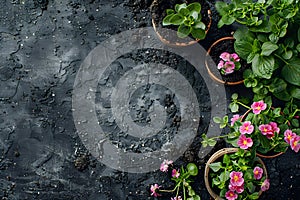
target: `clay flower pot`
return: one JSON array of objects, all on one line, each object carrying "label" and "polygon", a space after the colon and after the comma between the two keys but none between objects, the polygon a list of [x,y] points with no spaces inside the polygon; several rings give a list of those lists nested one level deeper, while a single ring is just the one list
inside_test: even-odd
[{"label": "clay flower pot", "polygon": [[[210,182],[211,178],[209,176],[210,170],[211,170],[209,166],[212,162],[213,163],[219,159],[222,158],[223,155],[228,154],[236,153],[238,150],[238,148],[223,148],[214,153],[209,159],[206,164],[205,169],[204,175],[205,183],[206,188],[213,199],[218,200],[224,200],[219,195],[215,193],[211,187],[211,183]],[[266,177],[266,179],[268,179],[267,170],[265,165],[261,159],[259,157],[258,159],[258,164],[259,162],[262,166],[263,172]],[[263,191],[261,189],[259,192],[259,195],[261,195]]]},{"label": "clay flower pot", "polygon": [[[170,25],[171,26],[162,26],[162,23],[163,19],[166,15],[166,9],[173,9],[176,3],[177,4],[183,3],[186,1],[180,0],[154,0],[151,5],[150,7],[152,18],[152,25],[159,39],[165,44],[169,46],[176,47],[182,47],[192,45],[197,43],[201,40],[199,39],[193,39],[190,37],[183,38],[179,38],[176,33],[178,28],[179,27]],[[212,22],[211,11],[209,8],[209,4],[205,1],[203,1],[203,4],[201,3],[202,8],[201,11],[202,18],[206,26],[206,34],[207,34],[210,28]],[[173,31],[168,30],[168,29],[172,29]]]},{"label": "clay flower pot", "polygon": [[223,37],[212,44],[208,50],[206,55],[205,64],[207,70],[211,78],[217,82],[222,84],[229,85],[236,85],[244,83],[243,78],[243,72],[244,70],[247,66],[246,62],[242,61],[243,60],[240,61],[241,65],[241,67],[239,70],[227,75],[222,75],[217,67],[218,62],[219,63],[220,59],[219,57],[221,53],[225,52],[234,53],[234,40],[236,40],[232,37]]}]

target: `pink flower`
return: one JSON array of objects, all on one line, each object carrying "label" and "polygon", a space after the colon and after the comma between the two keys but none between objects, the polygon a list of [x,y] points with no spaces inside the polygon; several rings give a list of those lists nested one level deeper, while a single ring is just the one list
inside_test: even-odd
[{"label": "pink flower", "polygon": [[229,200],[234,200],[238,198],[238,195],[232,191],[230,190],[226,192],[225,195],[226,199]]},{"label": "pink flower", "polygon": [[251,138],[247,138],[246,136],[242,134],[242,136],[241,134],[237,142],[238,146],[242,149],[247,149],[253,145],[253,142]]},{"label": "pink flower", "polygon": [[284,137],[285,135],[284,139],[289,145],[290,143],[292,138],[293,138],[297,135],[290,130],[288,128],[284,133]]},{"label": "pink flower", "polygon": [[173,169],[172,171],[172,175],[173,179],[174,177],[178,178],[180,175],[179,171],[178,171],[175,169]]},{"label": "pink flower", "polygon": [[160,171],[165,172],[169,171],[168,170],[168,166],[169,167],[167,164],[163,163],[160,165]]},{"label": "pink flower", "polygon": [[225,62],[224,69],[225,67],[225,75],[228,74],[235,72],[234,71],[235,66],[234,62],[230,61],[226,61],[228,62]]},{"label": "pink flower", "polygon": [[278,127],[276,122],[271,122],[269,123],[271,126],[274,134],[274,132],[280,133],[278,132],[280,132],[280,128]]},{"label": "pink flower", "polygon": [[243,174],[242,172],[238,172],[232,171],[230,174],[230,179],[231,177],[230,182],[230,184],[233,186],[242,186],[244,183]]},{"label": "pink flower", "polygon": [[156,197],[161,196],[161,195],[157,193],[157,190],[162,186],[157,185],[159,184],[153,184],[155,185],[151,185],[150,189],[151,195],[152,196]]},{"label": "pink flower", "polygon": [[169,165],[173,164],[173,161],[171,160],[164,160],[162,164],[161,162],[160,169],[160,171],[165,172],[169,171],[168,170]]},{"label": "pink flower", "polygon": [[253,171],[254,175],[254,178],[257,180],[261,179],[263,174],[263,169],[257,166],[258,167],[255,167]]},{"label": "pink flower", "polygon": [[244,191],[244,184],[243,184],[240,186],[232,186],[230,183],[229,186],[229,190],[233,191],[234,192],[235,191],[240,194],[241,193]]},{"label": "pink flower", "polygon": [[254,128],[253,124],[252,126],[250,121],[246,121],[241,125],[243,126],[240,126],[239,130],[241,133],[242,134],[251,134],[253,132]]},{"label": "pink flower", "polygon": [[239,62],[240,60],[239,56],[235,53],[233,53],[232,52],[231,57],[234,61],[235,62]]},{"label": "pink flower", "polygon": [[223,52],[222,54],[221,52],[220,58],[224,60],[225,61],[230,61],[231,55],[227,52]]},{"label": "pink flower", "polygon": [[271,125],[267,124],[263,124],[259,126],[259,129],[263,135],[264,135],[269,139],[271,139],[274,135],[273,129]]},{"label": "pink flower", "polygon": [[270,179],[265,179],[261,186],[261,190],[264,191],[268,190],[270,185],[269,180]]},{"label": "pink flower", "polygon": [[233,115],[233,117],[231,119],[231,126],[233,126],[236,121],[240,118],[240,115],[236,114],[237,115]]},{"label": "pink flower", "polygon": [[171,200],[182,200],[182,197],[180,196],[176,197],[172,198],[171,196]]},{"label": "pink flower", "polygon": [[266,105],[262,99],[261,101],[255,102],[251,105],[252,110],[253,108],[253,113],[256,114],[261,114],[259,113],[267,108],[267,103]]},{"label": "pink flower", "polygon": [[217,67],[219,70],[223,68],[224,66],[224,61],[223,60],[219,60],[221,61],[219,62]]},{"label": "pink flower", "polygon": [[300,148],[300,136],[296,135],[290,140],[290,145],[293,151],[294,150],[297,154]]}]

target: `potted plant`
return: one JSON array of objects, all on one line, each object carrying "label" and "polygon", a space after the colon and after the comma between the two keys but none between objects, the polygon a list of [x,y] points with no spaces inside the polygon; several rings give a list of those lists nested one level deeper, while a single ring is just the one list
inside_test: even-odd
[{"label": "potted plant", "polygon": [[206,55],[205,64],[207,70],[211,78],[216,81],[222,84],[229,85],[235,85],[243,83],[243,72],[247,67],[247,63],[241,59],[240,59],[239,55],[235,53],[234,46],[234,37],[223,37],[213,43],[208,50]]},{"label": "potted plant", "polygon": [[205,184],[208,191],[213,198],[218,200],[223,199],[231,200],[240,199],[258,199],[262,192],[268,190],[270,185],[268,177],[266,168],[262,160],[250,152],[242,149],[234,148],[225,148],[218,151],[212,155],[206,164],[205,169]]},{"label": "potted plant", "polygon": [[185,168],[182,165],[180,169],[175,168],[173,165],[173,161],[168,160],[164,160],[160,167],[160,171],[165,172],[163,173],[168,173],[172,176],[171,180],[175,182],[175,184],[174,188],[169,190],[163,189],[161,189],[161,186],[157,184],[154,184],[150,186],[150,190],[151,196],[158,197],[163,195],[160,194],[164,192],[171,193],[175,193],[174,197],[171,198],[171,200],[200,200],[200,195],[196,194],[191,185],[193,177],[197,176],[198,172],[198,170],[197,166],[193,163],[188,163]]},{"label": "potted plant", "polygon": [[257,152],[258,155],[263,155],[273,153],[280,153],[285,152],[288,146],[297,153],[300,148],[300,137],[299,120],[300,110],[291,102],[287,103],[283,110],[279,107],[272,107],[272,101],[270,97],[257,102],[253,102],[251,106],[246,105],[239,99],[237,94],[232,94],[232,101],[229,106],[233,112],[237,112],[240,104],[248,110],[242,116],[235,114],[229,121],[229,116],[219,117],[214,117],[214,122],[219,123],[221,128],[228,128],[228,134],[227,134],[212,138],[207,138],[204,133],[202,137],[203,139],[202,144],[207,145],[214,145],[217,138],[225,138],[228,143],[235,147],[238,147],[242,149],[251,149]]},{"label": "potted plant", "polygon": [[216,2],[216,8],[221,16],[218,27],[225,25],[230,25],[234,23],[241,25],[234,35],[235,41],[235,51],[253,67],[244,74],[244,83],[246,87],[252,88],[255,95],[255,99],[261,99],[267,96],[271,93],[277,98],[284,101],[288,101],[293,98],[300,99],[300,61],[299,57],[300,47],[300,16],[299,12],[300,8],[299,0],[281,1],[264,0],[262,1],[239,1],[233,0],[228,3],[221,1]]},{"label": "potted plant", "polygon": [[[204,1],[196,2],[191,1],[190,4],[180,0],[176,1],[154,0],[151,6],[152,20],[152,24],[157,34],[161,41],[168,45],[175,46],[185,46],[197,43],[200,40],[204,39],[210,27],[211,21],[211,13],[209,9],[209,5]],[[187,36],[191,36],[195,40],[190,40],[192,39]],[[171,29],[175,31],[169,31],[166,29]]]}]

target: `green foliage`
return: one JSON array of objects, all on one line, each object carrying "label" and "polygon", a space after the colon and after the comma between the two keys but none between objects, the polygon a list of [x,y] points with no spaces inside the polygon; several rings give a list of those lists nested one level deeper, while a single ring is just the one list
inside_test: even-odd
[{"label": "green foliage", "polygon": [[277,98],[284,101],[288,101],[292,98],[300,99],[300,61],[299,57],[300,47],[300,22],[299,18],[300,4],[299,0],[287,0],[283,1],[265,0],[255,1],[237,0],[233,0],[229,3],[221,2],[216,2],[216,8],[221,16],[218,26],[229,25],[235,22],[243,25],[234,33],[235,41],[234,46],[235,50],[240,57],[245,60],[251,65],[251,72],[247,71],[244,75],[245,78],[244,83],[246,87],[252,88],[255,95],[255,99],[262,99],[271,93]]},{"label": "green foliage", "polygon": [[187,5],[186,3],[180,4],[176,4],[175,6],[175,10],[171,9],[167,9],[166,11],[167,15],[163,20],[163,26],[171,25],[175,25],[178,26],[177,32],[177,36],[181,38],[185,38],[191,34],[194,38],[199,39],[204,39],[206,35],[205,28],[206,30],[206,25],[202,22],[201,9],[201,4],[197,2],[192,3]]}]

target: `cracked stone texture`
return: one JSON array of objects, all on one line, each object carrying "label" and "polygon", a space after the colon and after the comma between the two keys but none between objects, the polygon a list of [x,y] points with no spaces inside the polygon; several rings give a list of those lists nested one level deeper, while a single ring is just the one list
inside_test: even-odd
[{"label": "cracked stone texture", "polygon": [[[104,40],[117,33],[134,28],[151,26],[151,22],[149,9],[150,0],[44,0],[29,1],[25,0],[5,0],[0,2],[0,198],[12,200],[27,199],[45,199],[102,200],[106,199],[119,200],[133,200],[150,199],[149,186],[154,183],[163,183],[165,187],[171,184],[167,177],[158,171],[144,174],[132,174],[117,171],[103,165],[93,158],[79,140],[72,118],[71,97],[73,83],[78,69],[82,61],[92,49]],[[299,156],[289,150],[286,154],[272,160],[265,160],[268,168],[271,181],[271,188],[267,193],[263,194],[262,199],[299,199],[300,189],[300,161]],[[187,161],[193,160],[200,165],[200,174],[195,184],[197,193],[201,193],[202,199],[210,199],[205,187],[203,179],[204,161],[197,161],[196,152],[188,151],[183,158],[174,164],[180,165]],[[211,35],[202,45],[206,48],[215,38],[229,33],[227,29],[219,30],[213,24]],[[169,195],[159,199],[170,199]],[[228,93],[233,91],[229,88]]]}]

